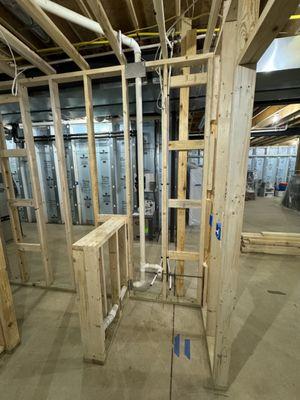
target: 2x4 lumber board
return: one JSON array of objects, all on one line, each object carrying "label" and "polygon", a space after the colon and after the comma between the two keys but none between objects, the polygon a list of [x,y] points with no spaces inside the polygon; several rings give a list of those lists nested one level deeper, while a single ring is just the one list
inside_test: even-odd
[{"label": "2x4 lumber board", "polygon": [[167,267],[168,245],[168,177],[168,153],[169,131],[169,95],[168,80],[169,76],[168,67],[165,65],[163,68],[163,79],[162,102],[161,128],[162,136],[162,195],[161,212],[162,246],[162,264],[164,273],[163,276],[163,296],[166,300],[166,277]]},{"label": "2x4 lumber board", "polygon": [[0,24],[0,40],[6,44],[5,38],[12,48],[14,50],[20,55],[26,59],[26,60],[46,74],[55,74],[56,72],[54,68],[52,67],[38,55],[12,34],[5,28]]},{"label": "2x4 lumber board", "polygon": [[[6,196],[8,201],[14,199],[15,197],[13,181],[11,174],[9,161],[8,158],[0,158],[0,162],[3,180],[5,186]],[[23,237],[18,210],[14,207],[8,207],[13,238],[15,243],[19,243],[22,242]],[[26,282],[29,278],[28,270],[28,266],[26,257],[23,253],[18,250],[17,252],[18,258],[18,262],[20,277],[22,282]],[[3,152],[7,150],[6,143],[4,128],[1,113],[0,116],[0,148]]]},{"label": "2x4 lumber board", "polygon": [[288,20],[290,16],[297,8],[299,1],[297,0],[268,0],[255,26],[240,54],[238,63],[241,65],[250,64],[256,64],[271,43],[277,36]]},{"label": "2x4 lumber board", "polygon": [[179,75],[171,76],[170,79],[170,88],[175,89],[173,88],[191,87],[195,86],[204,85],[207,83],[207,75],[204,71],[203,73],[197,73],[186,75]]},{"label": "2x4 lumber board", "polygon": [[[209,60],[207,68],[208,68],[208,81],[206,89],[205,116],[204,141],[203,170],[202,193],[202,200],[200,233],[199,242],[199,251],[200,255],[198,267],[198,275],[203,276],[202,269],[203,271],[203,264],[206,259],[206,253],[208,244],[209,228],[209,217],[211,210],[211,204],[208,200],[208,187],[210,171],[212,164],[211,156],[212,156],[210,147],[214,145],[214,137],[211,138],[211,118],[212,108],[213,82],[214,78],[218,78],[218,76],[214,77],[214,60]],[[203,280],[197,280],[197,298],[199,302],[203,302]]]},{"label": "2x4 lumber board", "polygon": [[27,157],[27,153],[26,149],[10,149],[8,150],[0,150],[0,157],[7,157],[5,158],[14,157]]},{"label": "2x4 lumber board", "polygon": [[36,206],[35,211],[40,244],[41,246],[41,254],[44,267],[45,277],[46,284],[50,286],[53,281],[53,272],[49,256],[48,242],[45,219],[40,185],[36,157],[32,125],[30,113],[28,93],[27,88],[20,85],[19,88],[20,104],[21,118],[23,126],[24,137],[27,150],[27,157],[29,168],[33,198]]},{"label": "2x4 lumber board", "polygon": [[133,1],[131,0],[126,0],[126,2],[129,12],[134,28],[137,30],[139,29],[139,24],[136,12],[134,6]]},{"label": "2x4 lumber board", "polygon": [[169,141],[168,147],[170,151],[184,151],[197,150],[204,149],[204,140],[178,140],[174,141]]},{"label": "2x4 lumber board", "polygon": [[165,24],[164,7],[163,0],[153,0],[154,10],[159,33],[161,49],[163,58],[167,59],[168,57],[168,48],[167,44],[168,40],[167,38]]},{"label": "2x4 lumber board", "polygon": [[73,250],[79,250],[85,247],[102,247],[109,239],[113,235],[124,225],[124,218],[116,219],[118,218],[114,218],[107,221],[103,224],[96,228],[85,236],[73,244]]},{"label": "2x4 lumber board", "polygon": [[4,95],[0,95],[0,104],[7,104],[14,103],[18,103],[19,99],[18,100],[18,96],[15,96],[11,94],[2,94]]},{"label": "2x4 lumber board", "polygon": [[[240,241],[242,230],[245,199],[245,190],[249,149],[256,78],[256,69],[238,66],[233,69],[234,79],[232,90],[233,95],[231,111],[229,115],[230,121],[229,149],[227,154],[229,162],[225,179],[227,185],[224,194],[224,215],[220,220],[222,228],[220,241],[215,237],[221,244],[221,258],[218,267],[220,269],[216,327],[213,375],[215,386],[222,388],[227,387],[228,383],[232,340],[231,325],[232,313],[236,304],[236,295],[239,271]],[[245,13],[245,6],[249,11],[248,0],[239,1],[237,39],[237,55],[242,45],[245,35],[244,29],[251,30],[252,21],[257,21],[258,16],[257,7],[253,7],[251,12]]]},{"label": "2x4 lumber board", "polygon": [[99,264],[99,249],[93,248],[84,248],[84,251],[73,251],[75,275],[77,299],[80,323],[81,337],[83,348],[83,356],[85,361],[104,364],[106,358],[105,339],[105,332],[103,320],[102,298],[101,287],[101,282]]},{"label": "2x4 lumber board", "polygon": [[14,308],[13,299],[10,285],[7,273],[7,268],[4,245],[5,245],[0,234],[0,329],[2,336],[0,333],[0,344],[4,349],[8,351],[12,351],[20,342],[20,337],[17,324],[16,316]]},{"label": "2x4 lumber board", "polygon": [[132,212],[133,208],[132,179],[131,167],[130,134],[130,121],[129,106],[128,91],[128,87],[125,75],[125,70],[123,67],[122,74],[122,102],[123,120],[124,142],[125,169],[125,184],[126,206],[127,222],[128,242],[127,246],[128,254],[128,269],[129,279],[132,280],[133,278],[133,219]]},{"label": "2x4 lumber board", "polygon": [[123,286],[127,286],[128,282],[128,260],[127,239],[127,225],[123,225],[119,230],[117,234],[118,234],[119,259],[120,267],[120,281],[121,287]]},{"label": "2x4 lumber board", "polygon": [[[92,79],[102,79],[111,77],[120,76],[123,70],[123,66],[119,65],[117,66],[113,66],[94,69],[82,71],[78,71],[46,76],[41,76],[32,78],[20,79],[18,84],[28,87],[34,87],[48,85],[50,79],[52,79],[59,83],[77,82],[83,80],[84,75]],[[208,59],[213,58],[213,53],[206,53],[205,55],[199,54],[192,56],[185,56],[144,62],[147,71],[155,71],[158,67],[171,66],[175,68],[190,67],[202,65],[206,65]],[[11,88],[13,81],[4,81],[0,83],[0,90],[6,90]]]},{"label": "2x4 lumber board", "polygon": [[96,150],[95,136],[94,127],[93,99],[92,88],[92,82],[90,78],[85,75],[83,80],[84,86],[84,92],[86,115],[87,130],[88,142],[88,153],[90,173],[91,178],[92,198],[94,217],[94,223],[97,227],[97,217],[100,212],[99,194],[98,175],[97,167]]},{"label": "2x4 lumber board", "polygon": [[278,236],[283,237],[285,237],[291,239],[293,238],[300,239],[300,233],[296,233],[278,232],[266,231],[262,231],[261,234],[267,237],[267,236],[274,237]]},{"label": "2x4 lumber board", "polygon": [[286,118],[300,111],[300,104],[291,104],[281,108],[275,112],[263,121],[263,123],[259,123],[256,127],[261,128],[270,125],[274,122],[273,119],[275,115],[276,117],[277,123],[279,123]]},{"label": "2x4 lumber board", "polygon": [[30,243],[20,242],[22,243],[17,243],[17,248],[19,251],[26,252],[40,252],[41,250],[41,245],[38,243]]},{"label": "2x4 lumber board", "polygon": [[278,106],[274,105],[276,106],[269,106],[267,107],[252,118],[252,127],[255,128],[266,126],[268,121],[270,117],[272,117],[279,111],[283,108],[285,107],[283,106]]},{"label": "2x4 lumber board", "polygon": [[113,29],[104,8],[100,0],[87,0],[87,4],[88,4],[95,14],[97,22],[99,23],[102,28],[105,35],[108,40],[110,45],[119,61],[121,65],[126,63],[126,59],[122,51],[122,48],[117,38],[117,32],[113,30]]},{"label": "2x4 lumber board", "polygon": [[214,33],[217,23],[222,3],[222,0],[212,0],[211,9],[210,9],[208,25],[204,42],[203,49],[203,53],[205,53],[209,52],[212,45],[213,37]]},{"label": "2x4 lumber board", "polygon": [[169,208],[180,208],[184,209],[195,208],[200,208],[202,204],[202,201],[200,200],[188,199],[169,199],[168,206],[169,204]]},{"label": "2x4 lumber board", "polygon": [[250,243],[252,244],[246,244],[242,246],[242,253],[259,253],[268,254],[281,255],[300,256],[300,246],[289,246],[279,245],[281,246],[262,244],[254,244]]},{"label": "2x4 lumber board", "polygon": [[173,251],[169,250],[168,255],[171,260],[193,261],[199,261],[199,254],[198,252],[180,251]]},{"label": "2x4 lumber board", "polygon": [[106,283],[106,277],[105,262],[104,251],[103,247],[100,247],[99,250],[99,261],[98,259],[99,264],[100,278],[101,288],[102,302],[103,314],[103,318],[107,317],[108,311],[108,307]]},{"label": "2x4 lumber board", "polygon": [[119,250],[118,235],[118,231],[110,237],[108,241],[109,247],[109,258],[110,274],[111,290],[111,294],[112,304],[119,304],[120,298],[121,283],[120,278],[120,263]]},{"label": "2x4 lumber board", "polygon": [[19,6],[40,26],[53,40],[74,62],[80,69],[84,70],[89,69],[89,65],[72,44],[68,39],[53,22],[48,16],[42,9],[42,8],[35,3],[34,0],[16,0]]},{"label": "2x4 lumber board", "polygon": [[97,216],[97,220],[99,223],[103,223],[113,218],[118,218],[116,219],[124,218],[124,222],[127,222],[127,215],[119,214],[100,214]]},{"label": "2x4 lumber board", "polygon": [[222,40],[222,36],[226,23],[229,22],[235,21],[237,19],[238,1],[239,0],[225,0],[223,6],[223,14],[221,28],[220,28],[215,47],[215,52],[214,50],[215,55],[220,55],[221,49]]},{"label": "2x4 lumber board", "polygon": [[[179,140],[188,140],[189,130],[189,97],[190,91],[189,87],[180,88],[179,101],[180,101],[179,122]],[[196,30],[190,30],[191,24],[191,20],[184,18],[182,20],[182,27],[181,54],[189,56],[196,53],[196,38],[197,34]],[[178,159],[178,175],[177,184],[178,188],[177,195],[178,200],[182,200],[186,199],[187,175],[187,152],[179,152]],[[186,216],[186,209],[177,209],[177,242],[176,251],[184,251],[185,244]],[[177,295],[182,296],[184,295],[184,280],[183,276],[177,277],[176,285]],[[178,275],[184,275],[184,261],[178,261],[177,265]],[[182,75],[189,75],[190,71],[190,67],[187,67],[182,70]]]},{"label": "2x4 lumber board", "polygon": [[71,207],[70,200],[69,186],[67,176],[66,159],[64,139],[62,133],[63,132],[61,110],[60,106],[59,89],[58,84],[54,81],[49,81],[49,87],[51,107],[54,126],[55,143],[56,147],[58,171],[61,197],[61,208],[64,218],[65,233],[67,246],[67,254],[70,271],[71,283],[73,287],[75,283],[72,250],[72,246],[74,239]]},{"label": "2x4 lumber board", "polygon": [[14,199],[9,199],[8,202],[11,207],[35,207],[35,201],[32,199],[23,199],[18,198]]}]

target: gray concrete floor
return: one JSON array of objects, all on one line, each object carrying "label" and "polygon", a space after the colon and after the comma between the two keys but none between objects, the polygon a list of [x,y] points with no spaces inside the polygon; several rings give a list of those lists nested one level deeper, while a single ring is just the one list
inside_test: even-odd
[{"label": "gray concrete floor", "polygon": [[[174,400],[218,399],[224,397],[235,400],[286,400],[300,399],[300,334],[300,257],[250,254],[241,256],[241,268],[237,307],[234,314],[233,325],[234,336],[229,390],[225,393],[214,392],[210,387],[210,375],[201,318],[198,310],[184,307],[131,300],[127,302],[117,333],[110,349],[106,365],[102,366],[83,363],[80,339],[79,323],[74,294],[37,288],[12,286],[17,316],[23,343],[11,354],[5,354],[0,359],[0,400],[65,400],[70,399],[133,400],[137,399]],[[263,230],[300,232],[300,213],[282,208],[276,199],[259,199],[246,203],[244,231],[259,231]],[[63,243],[63,230],[61,226],[48,225],[50,247],[56,282],[63,285],[68,283],[68,271]],[[191,360],[187,359],[182,353],[177,357],[172,351],[172,337],[177,334],[191,340]],[[43,276],[38,256],[34,254],[30,260],[32,280],[40,280]],[[156,262],[159,254],[159,244],[152,243],[147,246],[150,261]],[[35,240],[32,225],[23,227],[28,240]],[[9,246],[13,277],[16,273],[13,246]],[[91,227],[76,227],[76,236],[81,238]],[[189,234],[192,242],[197,242],[197,232],[193,230]],[[138,245],[134,248],[138,256]]]}]

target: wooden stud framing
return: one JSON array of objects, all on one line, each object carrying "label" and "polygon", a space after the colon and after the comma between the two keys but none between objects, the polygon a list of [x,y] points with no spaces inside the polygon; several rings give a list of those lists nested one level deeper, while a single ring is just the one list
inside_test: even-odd
[{"label": "wooden stud framing", "polygon": [[[179,140],[188,140],[189,128],[189,95],[190,91],[188,86],[180,89],[180,102],[179,125]],[[188,30],[191,25],[191,21],[185,18],[184,17],[182,25],[182,55],[192,55],[196,53],[196,30]],[[187,152],[180,152],[178,156],[178,181],[177,179],[178,193],[177,198],[181,200],[186,198],[187,176]],[[185,244],[186,216],[186,209],[177,209],[177,251],[184,251]],[[177,295],[182,296],[184,295],[184,278],[181,276],[177,278],[176,285]],[[184,261],[178,261],[177,266],[178,275],[184,275]],[[190,69],[185,67],[182,72],[183,75],[189,75]]]},{"label": "wooden stud framing", "polygon": [[67,38],[53,22],[43,10],[34,1],[30,0],[16,0],[19,6],[38,23],[41,28],[52,38],[54,42],[58,44],[73,61],[77,64],[80,69],[84,70],[89,69],[89,65]]},{"label": "wooden stud framing", "polygon": [[197,86],[202,84],[206,84],[207,80],[207,74],[205,73],[194,73],[196,74],[180,75],[170,76],[170,88],[177,88],[190,87]]},{"label": "wooden stud framing", "polygon": [[201,200],[187,199],[169,199],[168,204],[169,208],[180,208],[184,209],[191,208],[197,208],[201,207],[202,204]]},{"label": "wooden stud framing", "polygon": [[65,231],[67,246],[67,253],[72,286],[75,286],[74,273],[72,252],[73,236],[73,229],[71,209],[69,187],[67,177],[67,172],[65,160],[66,157],[65,152],[65,148],[63,134],[62,119],[60,106],[59,91],[58,84],[52,80],[49,82],[50,98],[54,127],[55,143],[56,147],[58,168],[61,197],[61,211],[64,217]]},{"label": "wooden stud framing", "polygon": [[108,241],[109,245],[109,250],[110,270],[111,290],[112,304],[119,304],[120,294],[120,270],[119,251],[118,234],[116,233],[110,237]]},{"label": "wooden stud framing", "polygon": [[3,61],[0,61],[0,71],[4,73],[12,78],[16,77],[15,76],[15,69],[13,68],[7,63]]},{"label": "wooden stud framing", "polygon": [[26,143],[27,155],[29,167],[33,197],[35,201],[35,211],[41,248],[41,252],[44,268],[46,285],[51,285],[53,281],[53,272],[49,258],[48,241],[47,237],[42,198],[38,174],[34,142],[30,112],[27,88],[20,86],[19,88],[20,106],[21,116],[25,141]]},{"label": "wooden stud framing", "polygon": [[168,149],[171,151],[184,151],[195,150],[199,150],[204,148],[204,140],[177,140],[175,141],[169,141]]},{"label": "wooden stud framing", "polygon": [[2,235],[0,233],[0,353],[2,348],[7,351],[12,351],[20,342],[20,338],[17,323],[13,302],[13,299],[9,282],[7,272],[7,260],[5,256],[5,245],[3,241]]},{"label": "wooden stud framing", "polygon": [[[4,184],[5,184],[7,200],[9,201],[15,199],[14,187],[12,177],[10,172],[10,168],[9,161],[7,157],[0,157],[1,167],[3,179]],[[13,237],[15,243],[22,243],[23,236],[19,216],[18,209],[14,207],[8,207]],[[17,251],[19,266],[20,278],[22,282],[26,282],[29,278],[27,261],[26,257],[24,253],[20,248]],[[3,151],[7,151],[6,145],[5,134],[1,114],[0,117],[0,147]]]},{"label": "wooden stud framing", "polygon": [[137,30],[139,30],[139,24],[135,9],[132,0],[126,0],[127,7],[128,7],[131,19],[133,23],[134,28]]}]

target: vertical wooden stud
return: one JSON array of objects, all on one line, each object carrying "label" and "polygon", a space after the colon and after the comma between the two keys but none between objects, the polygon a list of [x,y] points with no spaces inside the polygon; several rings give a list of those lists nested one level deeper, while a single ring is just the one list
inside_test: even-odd
[{"label": "vertical wooden stud", "polygon": [[111,292],[112,300],[112,304],[119,304],[120,298],[120,286],[121,288],[120,279],[120,269],[119,252],[118,237],[118,233],[115,233],[109,240],[109,252],[110,270]]}]

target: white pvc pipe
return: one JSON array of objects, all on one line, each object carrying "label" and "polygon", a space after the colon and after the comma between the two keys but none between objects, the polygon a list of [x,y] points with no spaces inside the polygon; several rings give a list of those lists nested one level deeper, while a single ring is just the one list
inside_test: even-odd
[{"label": "white pvc pipe", "polygon": [[[142,83],[141,78],[135,78],[136,96],[136,121],[138,153],[138,175],[139,197],[139,217],[140,239],[140,261],[141,281],[145,283],[145,272],[143,267],[146,262],[145,259],[145,212],[144,189],[144,175],[143,124],[142,92]],[[39,6],[50,13],[57,15],[71,22],[104,36],[103,30],[99,23],[92,20],[54,2],[49,0],[34,0]],[[133,39],[121,34],[120,37],[123,44],[131,48],[134,52],[135,62],[141,62],[141,49],[137,42]],[[115,35],[119,34],[115,31],[114,31]]]},{"label": "white pvc pipe", "polygon": [[119,306],[118,304],[114,304],[114,305],[107,316],[104,320],[103,322],[104,326],[105,331],[113,321],[115,319],[117,312],[119,308]]}]

